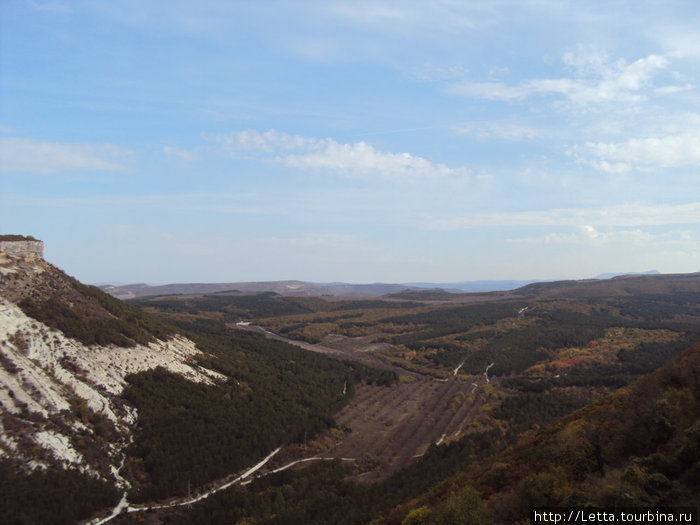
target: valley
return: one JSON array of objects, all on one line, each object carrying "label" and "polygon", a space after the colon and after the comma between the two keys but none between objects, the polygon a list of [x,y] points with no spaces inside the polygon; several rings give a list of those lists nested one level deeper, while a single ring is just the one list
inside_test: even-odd
[{"label": "valley", "polygon": [[700,1],[452,0],[204,1],[0,0],[0,387],[0,525],[530,525],[547,521],[587,523],[600,511],[609,522],[697,523],[700,499]]},{"label": "valley", "polygon": [[[606,283],[556,283],[490,296],[486,302],[466,296],[438,302],[430,291],[424,303],[418,291],[398,300],[354,300],[290,297],[267,294],[248,297],[226,294],[157,297],[137,300],[136,304],[177,324],[224,324],[232,330],[249,332],[338,359],[352,361],[396,373],[395,386],[357,385],[353,397],[334,417],[337,428],[286,454],[290,457],[354,459],[343,467],[345,480],[363,485],[389,487],[412,471],[437,461],[443,447],[467,454],[454,464],[489,456],[513,441],[580,407],[603,400],[618,388],[671,360],[698,338],[698,276],[623,277]],[[456,467],[441,466],[442,477]],[[685,283],[687,291],[677,292],[678,283]]]},{"label": "valley", "polygon": [[[419,511],[439,517],[456,493],[479,499],[478,507],[496,523],[509,523],[533,496],[555,504],[574,492],[589,502],[637,504],[692,504],[699,462],[696,448],[698,342],[700,338],[700,278],[699,274],[630,276],[601,281],[536,283],[514,291],[471,295],[414,290],[377,298],[282,296],[270,292],[247,294],[229,292],[143,297],[124,303],[69,277],[34,253],[27,259],[12,257],[2,262],[0,401],[2,405],[0,456],[7,515],[19,522],[91,523],[400,523]],[[27,500],[41,493],[51,494],[44,505],[30,506]],[[634,457],[645,458],[637,475],[630,474]],[[630,409],[631,392],[648,403]],[[550,480],[532,493],[533,476]],[[554,480],[567,490],[551,492],[544,486]],[[674,418],[659,420],[657,405]],[[645,434],[643,447],[634,440]]]}]

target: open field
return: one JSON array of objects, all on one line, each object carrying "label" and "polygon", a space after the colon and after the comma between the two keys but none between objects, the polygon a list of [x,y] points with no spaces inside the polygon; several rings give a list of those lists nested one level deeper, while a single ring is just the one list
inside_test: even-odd
[{"label": "open field", "polygon": [[367,457],[379,459],[381,467],[378,471],[365,474],[364,481],[372,481],[386,476],[409,464],[415,457],[421,455],[431,443],[439,443],[457,437],[481,404],[480,395],[470,399],[469,392],[473,387],[466,381],[457,378],[446,382],[422,377],[410,382],[402,383],[394,387],[360,386],[350,404],[335,417],[340,426],[352,430],[328,455],[334,457]]},{"label": "open field", "polygon": [[373,352],[392,346],[386,343],[376,343],[377,339],[383,337],[383,334],[374,334],[367,336],[353,338],[332,334],[327,336],[319,343],[311,343],[282,336],[269,331],[262,327],[246,323],[238,323],[230,327],[265,335],[266,338],[291,344],[307,350],[323,354],[331,357],[358,362],[376,368],[396,371],[402,373],[408,373],[404,370],[388,364],[382,359],[375,356]]}]

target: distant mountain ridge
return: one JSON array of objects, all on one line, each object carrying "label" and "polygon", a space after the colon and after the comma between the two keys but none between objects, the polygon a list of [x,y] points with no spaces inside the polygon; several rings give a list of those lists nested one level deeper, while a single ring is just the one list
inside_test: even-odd
[{"label": "distant mountain ridge", "polygon": [[287,296],[317,296],[376,297],[402,291],[409,287],[401,284],[386,284],[382,283],[368,284],[358,284],[336,283],[327,284],[291,280],[285,281],[214,283],[187,283],[152,286],[142,283],[117,286],[111,285],[105,285],[99,286],[102,290],[120,299],[128,299],[147,296],[160,295],[197,294],[205,294],[229,292],[234,293],[258,293],[271,292]]},{"label": "distant mountain ridge", "polygon": [[418,288],[426,288],[431,289],[440,288],[446,291],[450,291],[454,293],[473,292],[507,291],[516,289],[531,283],[540,282],[550,282],[542,280],[475,280],[473,281],[466,281],[451,283],[435,284],[437,283],[406,283],[406,286]]},{"label": "distant mountain ridge", "polygon": [[100,289],[120,299],[131,299],[141,297],[160,295],[194,295],[218,293],[239,293],[246,294],[270,292],[285,296],[330,296],[354,298],[372,298],[408,292],[425,293],[445,292],[451,294],[506,292],[514,291],[535,284],[593,282],[597,280],[605,281],[616,278],[634,276],[661,276],[674,274],[661,274],[656,270],[646,272],[610,273],[601,274],[592,279],[576,280],[480,280],[449,283],[432,283],[426,282],[358,284],[338,282],[326,283],[316,283],[296,280],[218,283],[177,283],[161,285],[150,285],[143,283],[118,285],[110,284],[97,285]]},{"label": "distant mountain ridge", "polygon": [[596,276],[595,279],[608,279],[616,277],[634,275],[660,275],[660,272],[657,270],[649,270],[651,271],[639,272],[635,272],[613,273],[603,273]]},{"label": "distant mountain ridge", "polygon": [[607,279],[594,279],[533,283],[508,293],[514,295],[525,297],[534,296],[541,298],[570,297],[588,297],[621,296],[636,294],[664,294],[680,292],[693,293],[700,293],[700,272],[684,274],[646,274],[632,275],[626,274]]}]

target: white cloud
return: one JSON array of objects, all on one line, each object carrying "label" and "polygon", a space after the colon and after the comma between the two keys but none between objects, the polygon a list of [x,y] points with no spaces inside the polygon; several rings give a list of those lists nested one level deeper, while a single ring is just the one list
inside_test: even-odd
[{"label": "white cloud", "polygon": [[576,208],[515,212],[485,213],[458,217],[428,218],[423,220],[421,225],[426,229],[446,231],[488,227],[519,226],[532,226],[615,227],[627,227],[681,224],[700,224],[700,202],[692,202],[687,204],[661,205],[628,204],[601,208]]},{"label": "white cloud", "polygon": [[461,134],[474,136],[482,140],[493,140],[491,139],[512,141],[529,140],[537,138],[540,134],[539,130],[529,126],[509,123],[487,122],[482,122],[478,123],[471,123],[459,125],[453,128],[456,133]]},{"label": "white cloud", "polygon": [[623,230],[601,231],[590,225],[585,225],[577,228],[572,232],[565,233],[557,232],[537,237],[530,237],[515,239],[508,239],[509,242],[517,243],[540,244],[570,244],[593,243],[597,244],[612,243],[621,244],[630,243],[643,245],[652,242],[658,237],[640,229],[628,230]]},{"label": "white cloud", "polygon": [[434,164],[422,157],[414,156],[409,153],[389,153],[379,151],[369,144],[363,141],[352,144],[340,144],[330,139],[326,139],[320,146],[313,151],[297,155],[288,155],[279,159],[283,164],[300,169],[327,169],[350,173],[375,174],[382,176],[437,176],[454,174],[453,170],[442,164]]},{"label": "white cloud", "polygon": [[449,85],[445,90],[448,94],[459,95],[467,97],[489,100],[501,100],[508,101],[526,98],[532,94],[531,90],[527,85],[511,86],[498,82],[462,82]]},{"label": "white cloud", "polygon": [[692,29],[686,28],[680,31],[676,24],[672,31],[668,31],[662,38],[666,47],[668,48],[669,54],[676,58],[687,59],[700,59],[700,35],[697,31],[697,26]]},{"label": "white cloud", "polygon": [[[597,104],[607,102],[638,102],[647,99],[646,89],[651,83],[654,76],[670,64],[669,58],[663,55],[652,54],[628,64],[621,60],[611,63],[604,54],[580,50],[576,53],[566,53],[563,58],[564,63],[572,69],[573,78],[535,78],[526,80],[513,86],[499,82],[464,82],[451,84],[446,89],[447,93],[483,99],[511,101],[523,99],[534,96],[561,95],[572,103],[579,105]],[[666,86],[667,91],[673,86]]]},{"label": "white cloud", "polygon": [[0,170],[7,172],[30,172],[48,174],[69,171],[97,170],[116,171],[126,169],[117,161],[121,161],[131,153],[112,145],[97,146],[82,144],[71,144],[20,138],[0,138]]},{"label": "white cloud", "polygon": [[453,64],[447,65],[442,65],[430,63],[425,63],[409,71],[409,73],[412,77],[422,81],[453,81],[457,79],[463,78],[469,73],[469,68],[463,65],[457,65]]},{"label": "white cloud", "polygon": [[245,130],[215,137],[215,140],[220,143],[223,149],[231,153],[235,153],[241,151],[246,151],[270,153],[282,150],[296,150],[314,147],[319,141],[311,138],[307,138],[297,135],[291,135],[271,129],[263,133],[253,130]]},{"label": "white cloud", "polygon": [[163,153],[169,156],[174,156],[186,161],[192,161],[198,159],[197,154],[191,151],[184,149],[166,145],[162,149]]},{"label": "white cloud", "polygon": [[364,141],[342,144],[330,139],[318,139],[286,134],[272,130],[262,133],[252,130],[240,131],[216,138],[224,150],[234,154],[245,151],[262,154],[263,158],[297,169],[316,169],[351,175],[373,175],[386,177],[405,176],[431,177],[465,173],[464,170],[453,169],[441,164],[433,163],[421,157],[406,153],[394,153],[380,151]]},{"label": "white cloud", "polygon": [[589,163],[596,169],[612,173],[625,172],[635,168],[672,167],[692,166],[700,168],[700,131],[692,131],[658,138],[654,137],[641,139],[635,138],[620,143],[588,142],[583,146],[584,153],[580,153],[582,148],[577,148],[576,153],[580,161]]},{"label": "white cloud", "polygon": [[684,85],[676,85],[662,86],[655,89],[655,92],[662,95],[670,95],[693,90],[697,87],[692,84],[686,84]]}]

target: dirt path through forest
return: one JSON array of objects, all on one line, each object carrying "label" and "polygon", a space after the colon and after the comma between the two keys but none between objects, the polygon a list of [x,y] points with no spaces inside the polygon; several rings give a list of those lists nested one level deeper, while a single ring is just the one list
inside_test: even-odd
[{"label": "dirt path through forest", "polygon": [[322,343],[312,343],[291,339],[271,332],[260,326],[247,323],[228,324],[229,327],[248,331],[265,335],[266,338],[291,344],[310,351],[319,353],[340,359],[358,362],[368,366],[384,370],[391,370],[401,374],[417,376],[418,374],[389,364],[372,353],[377,350],[391,345],[387,343],[377,343],[376,339],[382,335],[378,334],[355,338],[351,338],[333,334],[327,336]]},{"label": "dirt path through forest", "polygon": [[379,460],[380,468],[373,472],[366,473],[359,478],[364,481],[373,481],[387,477],[423,454],[430,444],[448,441],[460,434],[481,404],[482,395],[479,388],[472,395],[473,383],[483,384],[486,378],[477,376],[466,378],[454,374],[447,380],[438,380],[387,364],[372,353],[387,344],[376,342],[378,335],[355,338],[333,335],[326,337],[322,343],[314,344],[285,338],[258,326],[242,323],[238,323],[236,328],[263,334],[268,338],[292,344],[305,349],[341,359],[356,361],[377,368],[396,371],[404,379],[395,386],[357,385],[355,394],[349,404],[334,417],[338,425],[349,430],[342,441],[324,456],[340,458],[367,458]]}]

